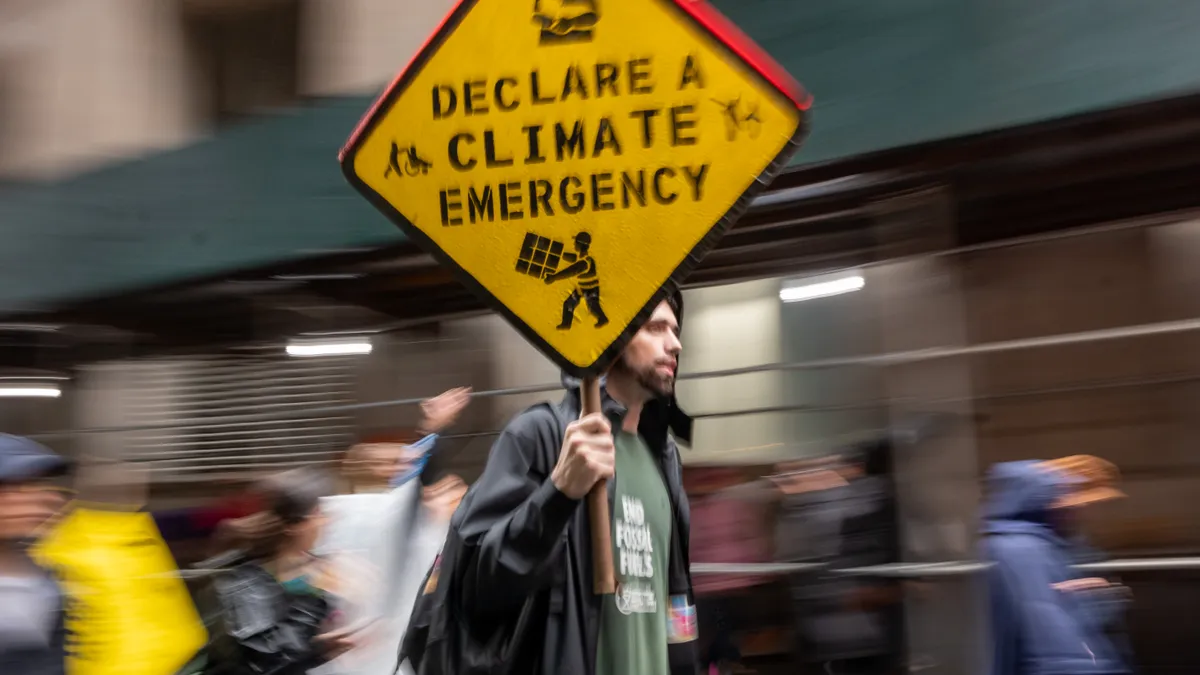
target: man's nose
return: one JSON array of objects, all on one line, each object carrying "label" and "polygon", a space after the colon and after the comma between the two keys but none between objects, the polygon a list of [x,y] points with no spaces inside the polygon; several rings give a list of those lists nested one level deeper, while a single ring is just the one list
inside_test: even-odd
[{"label": "man's nose", "polygon": [[667,331],[668,336],[666,346],[667,353],[672,356],[678,356],[682,350],[682,344],[678,336],[672,331]]}]

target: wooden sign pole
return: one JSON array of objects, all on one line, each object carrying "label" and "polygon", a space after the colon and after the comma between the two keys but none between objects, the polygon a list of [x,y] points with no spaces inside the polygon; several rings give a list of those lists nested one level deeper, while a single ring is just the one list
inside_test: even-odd
[{"label": "wooden sign pole", "polygon": [[[615,594],[616,584],[611,539],[611,524],[608,499],[608,488],[607,479],[597,483],[588,495],[588,504],[592,544],[593,574],[593,588],[597,595]],[[602,412],[599,377],[587,377],[582,380],[581,391],[581,417],[589,414]]]}]

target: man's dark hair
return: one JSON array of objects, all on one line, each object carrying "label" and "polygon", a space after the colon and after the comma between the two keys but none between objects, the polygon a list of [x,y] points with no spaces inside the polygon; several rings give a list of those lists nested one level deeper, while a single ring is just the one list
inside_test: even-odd
[{"label": "man's dark hair", "polygon": [[677,289],[665,299],[676,315],[676,320],[681,331],[682,329],[684,317],[683,312],[684,308],[682,292]]}]

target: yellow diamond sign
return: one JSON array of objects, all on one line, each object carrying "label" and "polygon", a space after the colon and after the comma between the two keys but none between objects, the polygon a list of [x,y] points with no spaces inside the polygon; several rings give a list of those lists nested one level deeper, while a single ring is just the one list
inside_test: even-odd
[{"label": "yellow diamond sign", "polygon": [[752,199],[786,163],[804,135],[808,98],[789,77],[706,3],[688,0],[463,0],[369,113],[342,152],[341,161],[349,181],[423,247],[433,253],[559,365],[574,375],[599,374],[662,299],[671,293]]}]

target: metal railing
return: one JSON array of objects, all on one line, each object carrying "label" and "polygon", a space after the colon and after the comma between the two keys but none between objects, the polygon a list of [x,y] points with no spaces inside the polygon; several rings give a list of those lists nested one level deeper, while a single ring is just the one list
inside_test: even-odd
[{"label": "metal railing", "polygon": [[[990,568],[991,563],[976,561],[949,561],[934,563],[900,563],[848,568],[836,568],[819,563],[693,563],[691,567],[693,575],[744,574],[777,575],[801,573],[817,573],[844,576],[902,579],[929,579],[962,577],[981,573]],[[1104,574],[1139,572],[1178,571],[1200,570],[1200,557],[1167,557],[1167,558],[1121,559],[1073,566],[1081,572]]]},{"label": "metal railing", "polygon": [[[680,380],[700,380],[779,371],[813,370],[852,367],[889,367],[921,362],[1004,352],[1200,331],[1200,319],[1188,319],[1038,337],[1009,340],[967,346],[930,348],[870,355],[775,363],[686,374],[680,376]],[[290,420],[297,422],[318,421],[356,411],[418,405],[428,397],[418,397],[371,402],[316,406],[295,410],[280,410],[276,412],[214,416],[203,419],[184,419],[165,423],[59,430],[32,435],[37,440],[46,441],[91,434],[200,429],[210,430]],[[472,398],[482,398],[547,393],[561,390],[563,385],[556,383],[472,392]],[[889,399],[870,403],[841,406],[779,406],[752,412],[774,412],[786,410],[809,410],[814,412],[845,411],[855,407],[884,405],[894,402]],[[1194,381],[1200,377],[1162,379],[1166,383]],[[724,416],[735,413],[714,412],[697,416]],[[1159,380],[1145,380],[1146,384]]]},{"label": "metal railing", "polygon": [[[976,561],[948,561],[933,563],[901,563],[845,568],[836,568],[822,563],[692,563],[691,568],[693,576],[708,576],[724,574],[779,576],[794,574],[821,574],[835,576],[907,580],[914,579],[927,580],[964,578],[984,572],[991,567],[991,563]],[[1073,566],[1079,571],[1098,574],[1111,574],[1137,572],[1183,571],[1200,570],[1200,557],[1170,557],[1170,558],[1114,560]],[[177,575],[185,579],[203,578],[219,571],[215,569],[198,569],[194,568],[146,577],[151,578]]]}]

